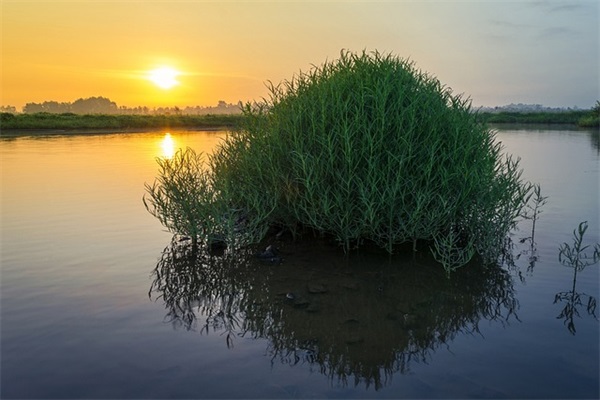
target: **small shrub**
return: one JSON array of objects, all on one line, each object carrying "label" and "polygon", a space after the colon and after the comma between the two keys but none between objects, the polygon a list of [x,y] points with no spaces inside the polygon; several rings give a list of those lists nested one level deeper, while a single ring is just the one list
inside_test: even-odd
[{"label": "small shrub", "polygon": [[191,149],[184,151],[180,149],[175,154],[172,159],[158,157],[159,175],[152,185],[148,184],[145,185],[148,197],[143,196],[143,202],[147,210],[158,219],[171,232],[189,236],[195,241],[200,237],[205,237],[213,233],[216,217],[212,204],[217,200],[211,184],[211,177],[205,166],[203,154],[197,154]]},{"label": "small shrub", "polygon": [[589,113],[583,117],[577,122],[580,127],[600,127],[600,101],[597,101],[595,106],[591,109]]},{"label": "small shrub", "polygon": [[179,149],[172,158],[156,158],[159,165],[159,177],[151,184],[145,184],[146,194],[142,199],[147,210],[154,216],[173,234],[189,236],[195,246],[199,241],[208,245],[217,242],[230,244],[229,248],[233,250],[261,238],[268,228],[260,224],[265,218],[258,218],[251,213],[251,208],[237,209],[231,207],[232,202],[224,191],[218,191],[214,184],[213,178],[203,153],[196,153],[191,147],[185,150]]}]

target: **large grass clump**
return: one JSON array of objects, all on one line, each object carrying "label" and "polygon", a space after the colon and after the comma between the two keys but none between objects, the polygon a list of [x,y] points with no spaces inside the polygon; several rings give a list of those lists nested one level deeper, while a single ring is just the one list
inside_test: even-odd
[{"label": "large grass clump", "polygon": [[269,99],[245,106],[245,122],[239,130],[232,132],[210,158],[213,189],[232,210],[244,210],[256,226],[280,225],[295,231],[307,229],[333,236],[347,251],[366,242],[374,243],[391,253],[402,243],[425,244],[448,271],[466,263],[475,253],[492,262],[502,247],[505,236],[514,225],[530,186],[521,181],[517,160],[504,157],[494,135],[471,110],[469,100],[456,96],[435,78],[419,70],[410,62],[391,55],[343,52],[338,60],[327,62],[278,85],[271,85]]}]

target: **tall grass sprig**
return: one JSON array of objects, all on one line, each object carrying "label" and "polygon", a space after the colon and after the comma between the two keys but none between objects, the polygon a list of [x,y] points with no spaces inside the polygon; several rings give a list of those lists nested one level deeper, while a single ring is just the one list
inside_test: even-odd
[{"label": "tall grass sprig", "polygon": [[593,251],[591,255],[589,255],[585,252],[591,245],[583,245],[583,239],[588,227],[587,221],[583,221],[579,225],[577,229],[573,231],[573,244],[572,246],[565,242],[559,248],[559,260],[563,265],[571,267],[577,271],[581,271],[586,267],[598,263],[600,260],[600,243],[595,243],[593,247]]}]

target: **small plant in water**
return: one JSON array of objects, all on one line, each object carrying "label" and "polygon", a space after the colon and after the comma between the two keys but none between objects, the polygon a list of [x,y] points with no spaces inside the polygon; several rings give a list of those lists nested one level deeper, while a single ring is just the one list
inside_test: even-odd
[{"label": "small plant in water", "polygon": [[532,190],[529,194],[525,199],[525,204],[524,211],[521,216],[532,221],[532,229],[530,238],[525,238],[522,242],[529,240],[533,248],[535,241],[535,233],[536,223],[539,217],[542,212],[542,208],[547,202],[548,196],[542,196],[541,192],[541,188],[539,184],[532,185]]},{"label": "small plant in water", "polygon": [[524,251],[517,256],[517,258],[522,254],[528,254],[529,265],[527,269],[528,272],[532,272],[536,262],[538,260],[536,242],[535,243],[536,224],[542,211],[542,207],[547,203],[548,196],[542,196],[540,184],[532,184],[532,190],[525,199],[525,206],[521,217],[527,220],[532,220],[531,232],[531,236],[522,238],[520,239],[520,243],[524,243],[528,241],[530,245],[528,250]]},{"label": "small plant in water", "polygon": [[600,243],[594,244],[593,251],[591,256],[584,252],[591,246],[589,245],[583,246],[583,239],[588,227],[587,220],[580,223],[577,229],[573,231],[573,244],[572,246],[565,242],[559,248],[559,261],[564,265],[573,268],[574,272],[572,290],[558,293],[555,296],[554,303],[562,302],[566,303],[560,314],[557,318],[564,319],[568,329],[572,334],[576,333],[574,321],[575,316],[580,317],[577,307],[583,305],[586,297],[587,297],[586,309],[588,314],[596,318],[596,311],[597,301],[595,297],[584,293],[577,293],[576,288],[577,274],[588,266],[596,264],[600,261]]},{"label": "small plant in water", "polygon": [[573,231],[573,245],[572,247],[566,242],[561,245],[559,249],[559,260],[563,265],[571,267],[575,269],[575,271],[581,271],[586,267],[597,263],[600,259],[600,244],[598,243],[594,244],[592,256],[590,256],[584,252],[591,246],[589,245],[583,246],[583,237],[588,228],[588,224],[586,220],[579,224],[578,229]]}]

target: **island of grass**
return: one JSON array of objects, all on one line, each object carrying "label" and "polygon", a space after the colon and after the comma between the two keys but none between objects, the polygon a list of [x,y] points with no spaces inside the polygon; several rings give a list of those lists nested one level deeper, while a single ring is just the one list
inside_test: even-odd
[{"label": "island of grass", "polygon": [[294,236],[313,234],[333,238],[347,252],[367,244],[377,245],[391,254],[411,243],[413,251],[430,251],[448,273],[476,258],[483,264],[496,263],[507,235],[514,227],[533,186],[522,180],[518,160],[505,156],[493,133],[471,109],[470,101],[455,95],[435,78],[415,68],[411,62],[390,55],[342,52],[340,58],[270,88],[270,99],[246,105],[239,129],[232,131],[212,155],[198,154],[191,149],[181,150],[171,159],[159,160],[159,175],[154,183],[146,185],[145,207],[171,232],[192,237],[193,245],[208,248],[217,241],[226,244],[228,253],[261,242],[272,227],[292,232]]}]

